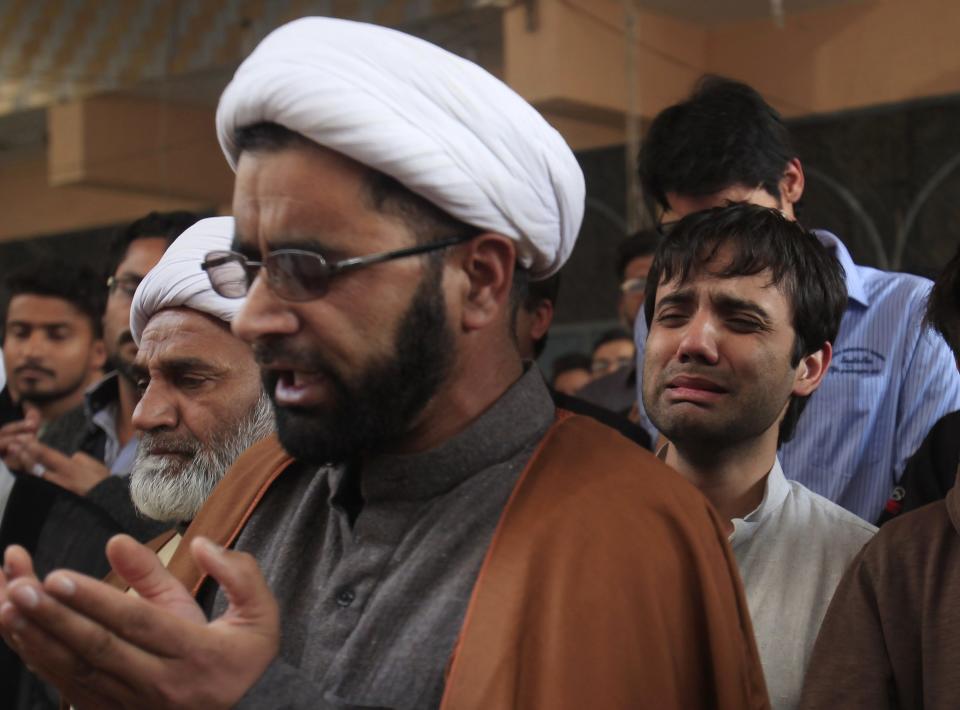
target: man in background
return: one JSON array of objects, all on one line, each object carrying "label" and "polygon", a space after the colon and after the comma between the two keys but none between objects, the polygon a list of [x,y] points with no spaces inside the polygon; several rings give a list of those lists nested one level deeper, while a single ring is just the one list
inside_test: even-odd
[{"label": "man in background", "polygon": [[71,454],[78,445],[78,434],[83,428],[83,398],[85,390],[102,376],[106,353],[102,337],[103,286],[92,271],[85,267],[73,267],[54,258],[34,262],[11,274],[4,283],[8,300],[4,315],[3,348],[8,391],[25,414],[25,419],[5,425],[0,431],[0,456],[5,456],[9,446],[20,433],[40,434],[48,445]]},{"label": "man in background", "polygon": [[[619,284],[618,316],[624,330],[619,330],[604,334],[594,347],[591,369],[591,381],[577,394],[584,400],[627,417],[633,422],[637,422],[636,406],[637,386],[636,352],[632,334],[635,320],[643,302],[648,272],[661,237],[653,230],[642,230],[630,236],[618,245],[616,268]],[[650,441],[649,433],[645,438]]]},{"label": "man in background", "polygon": [[661,240],[660,234],[654,229],[637,231],[618,245],[617,254],[617,273],[620,285],[619,289],[618,314],[622,325],[632,333],[637,316],[643,304],[647,282],[647,277],[657,248]]},{"label": "man in background", "polygon": [[[960,408],[960,380],[951,353],[942,340],[921,327],[929,280],[906,274],[886,272],[856,265],[841,240],[828,232],[816,231],[817,238],[835,254],[845,273],[848,303],[834,347],[833,364],[793,439],[783,445],[779,455],[785,471],[806,486],[869,521],[876,521],[893,487],[898,483],[908,459],[935,422],[946,413]],[[643,192],[665,233],[679,219],[692,212],[733,202],[749,202],[778,209],[793,220],[806,183],[802,167],[779,114],[747,85],[717,76],[703,78],[689,99],[664,110],[653,121],[640,149],[639,170]],[[648,323],[639,318],[635,332],[641,371]],[[641,421],[655,435],[655,429],[640,411]]]}]

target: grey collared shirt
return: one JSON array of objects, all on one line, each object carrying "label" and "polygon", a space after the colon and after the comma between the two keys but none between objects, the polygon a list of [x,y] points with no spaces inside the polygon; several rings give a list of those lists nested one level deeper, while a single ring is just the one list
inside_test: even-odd
[{"label": "grey collared shirt", "polygon": [[[266,496],[239,537],[235,548],[254,554],[280,604],[282,624],[281,655],[241,701],[240,708],[387,708],[419,710],[438,707],[443,692],[444,674],[478,572],[498,520],[519,475],[552,422],[555,408],[538,369],[532,367],[491,407],[462,432],[431,451],[419,454],[380,456],[366,463],[359,472],[342,467],[324,467],[317,471],[303,465],[284,474]],[[358,483],[363,505],[354,519],[356,508],[345,501],[355,497]],[[226,606],[222,594],[218,592],[213,614],[220,615]]]}]

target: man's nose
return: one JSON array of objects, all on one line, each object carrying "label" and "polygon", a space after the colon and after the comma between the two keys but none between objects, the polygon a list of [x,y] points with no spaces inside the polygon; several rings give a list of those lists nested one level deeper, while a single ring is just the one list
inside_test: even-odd
[{"label": "man's nose", "polygon": [[132,424],[137,430],[146,432],[158,429],[175,429],[179,422],[179,413],[175,402],[161,386],[151,381],[134,410],[132,417]]},{"label": "man's nose", "polygon": [[259,275],[251,285],[240,310],[233,319],[231,326],[233,333],[244,341],[252,343],[265,336],[274,335],[287,335],[295,333],[299,327],[298,317],[291,308],[291,304],[277,296],[267,287],[265,279]]},{"label": "man's nose", "polygon": [[718,339],[719,332],[716,324],[708,314],[696,314],[686,325],[679,343],[677,355],[681,361],[692,361],[715,365],[719,358]]}]

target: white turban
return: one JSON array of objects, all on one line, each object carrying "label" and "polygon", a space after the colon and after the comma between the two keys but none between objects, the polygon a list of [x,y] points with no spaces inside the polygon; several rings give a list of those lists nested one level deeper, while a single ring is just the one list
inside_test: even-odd
[{"label": "white turban", "polygon": [[532,269],[533,278],[545,278],[560,269],[572,250],[583,217],[585,194],[583,173],[566,142],[531,105],[485,69],[425,41],[381,26],[329,18],[312,17],[293,21],[270,33],[241,65],[221,97],[217,113],[217,136],[231,166],[235,169],[240,155],[233,138],[237,129],[261,122],[274,122],[387,175],[465,223],[516,239],[521,264]]},{"label": "white turban", "polygon": [[244,299],[230,299],[220,296],[213,291],[206,273],[200,268],[205,256],[209,251],[230,249],[234,231],[234,221],[232,217],[216,217],[201,220],[186,230],[172,243],[156,266],[149,271],[138,287],[132,302],[130,322],[133,339],[139,345],[142,332],[150,318],[162,309],[182,307],[201,312],[230,323],[243,304]]}]

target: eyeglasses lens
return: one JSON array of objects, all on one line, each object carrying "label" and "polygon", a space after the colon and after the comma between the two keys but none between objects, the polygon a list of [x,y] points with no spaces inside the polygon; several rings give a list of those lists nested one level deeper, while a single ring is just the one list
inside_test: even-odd
[{"label": "eyeglasses lens", "polygon": [[294,251],[280,251],[269,255],[266,261],[267,279],[273,291],[282,297],[291,300],[307,300],[319,297],[326,293],[330,277],[330,268],[323,258],[317,254]]},{"label": "eyeglasses lens", "polygon": [[212,286],[217,293],[226,298],[243,298],[247,293],[251,280],[248,275],[244,264],[238,258],[227,258],[222,262],[212,267],[208,271]]}]

